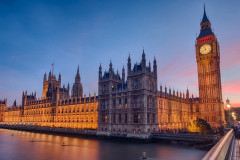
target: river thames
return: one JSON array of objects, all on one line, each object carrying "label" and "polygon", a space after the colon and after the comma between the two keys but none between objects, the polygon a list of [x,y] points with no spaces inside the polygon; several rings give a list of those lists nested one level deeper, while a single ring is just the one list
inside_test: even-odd
[{"label": "river thames", "polygon": [[68,160],[136,160],[140,159],[142,152],[146,152],[148,157],[155,159],[166,160],[198,160],[202,158],[206,153],[206,151],[197,150],[193,147],[176,144],[156,143],[148,143],[148,144],[132,142],[124,142],[111,140],[80,138],[71,137],[56,135],[45,134],[39,133],[33,133],[29,132],[0,129],[0,160]]}]

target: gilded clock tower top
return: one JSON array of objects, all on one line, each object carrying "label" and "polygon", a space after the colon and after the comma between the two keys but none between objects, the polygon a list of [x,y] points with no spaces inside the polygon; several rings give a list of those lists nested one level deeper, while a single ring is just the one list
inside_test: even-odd
[{"label": "gilded clock tower top", "polygon": [[200,39],[204,37],[214,35],[214,33],[213,33],[211,28],[211,24],[206,14],[205,5],[204,8],[204,12],[202,20],[200,26],[201,24],[201,28],[200,33],[197,39]]},{"label": "gilded clock tower top", "polygon": [[[206,59],[207,57],[211,58],[209,57],[217,56],[215,57],[216,59],[219,55],[219,45],[216,37],[212,30],[211,25],[211,23],[208,18],[206,13],[205,6],[204,7],[204,11],[202,20],[200,24],[201,27],[200,32],[196,40],[196,53],[197,61],[200,60]],[[211,53],[213,54],[208,54]]]}]

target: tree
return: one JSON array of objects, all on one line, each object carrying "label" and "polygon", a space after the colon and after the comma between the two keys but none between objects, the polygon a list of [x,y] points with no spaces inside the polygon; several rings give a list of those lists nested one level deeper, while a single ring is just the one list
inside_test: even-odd
[{"label": "tree", "polygon": [[191,132],[197,133],[208,134],[212,132],[212,130],[211,125],[204,120],[202,119],[198,119],[193,121],[189,124],[188,129],[188,131]]}]

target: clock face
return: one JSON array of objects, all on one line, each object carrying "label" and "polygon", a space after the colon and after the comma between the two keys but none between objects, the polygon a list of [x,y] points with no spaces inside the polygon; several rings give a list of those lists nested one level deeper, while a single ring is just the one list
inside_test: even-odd
[{"label": "clock face", "polygon": [[209,44],[205,44],[201,46],[200,49],[200,53],[203,54],[208,54],[211,50],[211,46]]}]

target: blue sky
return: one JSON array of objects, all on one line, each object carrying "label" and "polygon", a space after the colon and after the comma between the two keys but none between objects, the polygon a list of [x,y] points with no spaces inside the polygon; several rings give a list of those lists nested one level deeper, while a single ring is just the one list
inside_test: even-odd
[{"label": "blue sky", "polygon": [[43,74],[50,71],[52,61],[55,65],[54,72],[62,74],[62,84],[73,83],[78,64],[85,94],[97,92],[98,67],[101,61],[104,70],[107,69],[111,59],[114,69],[121,71],[122,66],[126,65],[129,52],[133,62],[140,61],[143,47],[144,47],[147,59],[152,61],[155,55],[158,67],[158,85],[162,84],[183,91],[188,87],[195,96],[198,96],[197,77],[197,70],[195,56],[195,44],[196,36],[200,30],[200,22],[203,15],[203,4],[206,3],[206,11],[218,40],[220,44],[221,58],[221,68],[224,102],[227,96],[235,106],[240,106],[240,76],[239,72],[240,68],[240,23],[239,19],[240,15],[240,1],[226,1],[222,0],[202,1],[197,0],[189,1],[185,0],[167,1],[142,0],[128,1],[121,0],[107,1],[65,1],[61,0],[53,1],[26,1],[0,1],[0,46],[1,50],[0,55],[1,60],[0,67],[1,76],[0,81],[0,99],[8,98],[8,106],[12,104],[15,98],[20,105],[22,92],[26,89],[29,93],[36,91],[39,98],[41,97],[42,89]]}]

